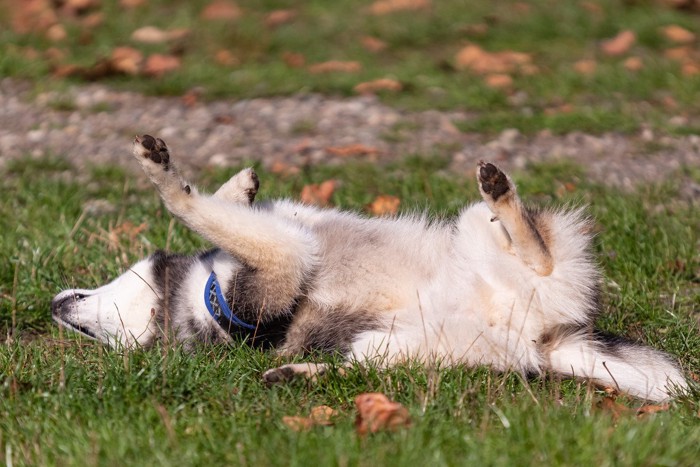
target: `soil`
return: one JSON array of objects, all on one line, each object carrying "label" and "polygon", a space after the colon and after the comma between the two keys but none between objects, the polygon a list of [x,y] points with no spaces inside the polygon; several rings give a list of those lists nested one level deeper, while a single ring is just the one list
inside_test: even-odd
[{"label": "soil", "polygon": [[[183,97],[151,97],[98,85],[85,85],[60,93],[53,92],[35,93],[27,82],[4,78],[0,83],[0,168],[13,158],[55,156],[67,158],[78,171],[88,165],[108,163],[124,165],[130,170],[138,170],[129,154],[134,135],[148,133],[165,139],[186,173],[208,166],[224,167],[258,162],[268,169],[277,172],[317,163],[341,164],[349,160],[368,160],[382,163],[413,154],[448,157],[450,170],[457,174],[473,174],[477,160],[490,160],[506,169],[523,168],[529,163],[567,159],[582,166],[593,180],[627,189],[645,182],[657,182],[677,175],[683,166],[700,168],[700,135],[678,136],[657,135],[650,128],[633,135],[611,132],[600,135],[577,133],[554,135],[546,130],[531,136],[522,135],[515,129],[507,129],[495,137],[460,132],[454,123],[474,117],[465,112],[403,111],[385,105],[373,97],[338,98],[314,95],[237,100],[202,101],[193,95]],[[688,177],[679,177],[684,198],[700,199],[700,186]]]}]

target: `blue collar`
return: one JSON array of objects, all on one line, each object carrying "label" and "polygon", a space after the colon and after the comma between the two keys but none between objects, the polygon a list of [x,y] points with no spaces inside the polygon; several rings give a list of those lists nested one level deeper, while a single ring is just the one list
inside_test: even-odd
[{"label": "blue collar", "polygon": [[229,307],[222,293],[221,287],[217,279],[215,272],[212,271],[204,290],[204,301],[207,309],[215,321],[226,331],[230,334],[240,330],[240,328],[256,331],[257,326],[246,323],[235,316]]}]

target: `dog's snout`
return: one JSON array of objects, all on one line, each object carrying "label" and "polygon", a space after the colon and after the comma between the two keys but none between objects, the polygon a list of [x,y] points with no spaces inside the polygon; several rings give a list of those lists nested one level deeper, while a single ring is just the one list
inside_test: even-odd
[{"label": "dog's snout", "polygon": [[73,303],[83,299],[87,296],[81,293],[69,291],[70,292],[64,292],[56,296],[52,301],[51,305],[52,315],[56,315],[60,313],[64,309],[68,303]]}]

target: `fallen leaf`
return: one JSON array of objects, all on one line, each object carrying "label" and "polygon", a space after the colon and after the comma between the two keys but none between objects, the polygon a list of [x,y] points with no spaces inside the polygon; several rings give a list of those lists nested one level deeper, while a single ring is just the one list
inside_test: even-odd
[{"label": "fallen leaf", "polygon": [[145,26],[134,31],[131,35],[131,39],[137,42],[153,44],[169,42],[170,41],[182,39],[188,36],[190,33],[190,29],[181,28],[169,30],[163,30],[153,26]]},{"label": "fallen leaf", "polygon": [[127,236],[130,243],[134,242],[137,236],[148,228],[148,224],[145,222],[137,226],[130,221],[126,221],[109,230],[108,235],[110,243],[114,246],[118,246],[120,242],[120,237]]},{"label": "fallen leaf", "polygon": [[237,66],[240,64],[240,60],[230,51],[225,49],[221,49],[216,52],[214,59],[217,63],[223,66],[230,67]]},{"label": "fallen leaf", "polygon": [[580,74],[589,76],[595,73],[598,65],[596,61],[591,59],[582,59],[574,63],[573,67],[576,72]]},{"label": "fallen leaf", "polygon": [[602,42],[600,46],[602,52],[609,56],[618,56],[624,54],[629,51],[629,50],[636,41],[636,34],[630,30],[624,30],[614,37]]},{"label": "fallen leaf", "polygon": [[304,66],[306,62],[305,56],[301,53],[289,52],[284,52],[282,55],[282,59],[288,67],[293,68],[300,68]]},{"label": "fallen leaf", "polygon": [[695,34],[688,30],[677,25],[669,25],[660,29],[665,38],[672,42],[680,44],[685,44],[689,43],[694,42],[696,38]]},{"label": "fallen leaf", "polygon": [[311,412],[309,417],[314,425],[327,426],[334,425],[335,419],[338,415],[337,411],[330,407],[325,405],[312,407]]},{"label": "fallen leaf", "polygon": [[299,168],[278,160],[272,163],[269,167],[270,172],[283,175],[288,176],[298,175],[301,171]]},{"label": "fallen leaf", "polygon": [[101,12],[94,12],[85,16],[80,20],[80,24],[85,28],[89,29],[93,29],[103,24],[104,20],[104,14]]},{"label": "fallen leaf", "polygon": [[302,189],[300,196],[301,201],[307,204],[321,206],[326,206],[330,204],[330,200],[335,190],[337,183],[335,180],[327,180],[319,184],[315,184],[305,185]]},{"label": "fallen leaf", "polygon": [[238,5],[232,1],[222,0],[215,0],[206,6],[201,13],[200,17],[205,20],[236,20],[242,15],[242,11]]},{"label": "fallen leaf", "polygon": [[48,39],[53,42],[63,41],[67,36],[66,28],[62,24],[58,23],[51,26],[46,30],[45,34]]},{"label": "fallen leaf", "polygon": [[297,14],[296,10],[288,9],[281,9],[277,10],[274,10],[267,14],[265,18],[265,25],[270,28],[275,28],[292,21],[296,18]]},{"label": "fallen leaf", "polygon": [[664,56],[669,59],[682,62],[688,60],[692,60],[693,56],[693,48],[686,46],[683,46],[666,49],[664,52]]},{"label": "fallen leaf", "polygon": [[458,70],[469,70],[477,74],[501,74],[519,71],[523,66],[531,64],[531,55],[526,53],[511,51],[489,52],[474,44],[470,44],[461,49],[457,54],[455,58],[455,65]]},{"label": "fallen leaf", "polygon": [[309,72],[313,74],[318,74],[335,72],[352,73],[361,71],[362,67],[361,63],[356,61],[339,61],[333,60],[331,61],[317,63],[309,66]]},{"label": "fallen leaf", "polygon": [[596,402],[596,407],[604,412],[609,413],[612,417],[615,422],[623,415],[629,414],[631,410],[629,407],[620,404],[616,401],[614,397],[606,396],[600,401]]},{"label": "fallen leaf", "polygon": [[668,411],[670,407],[669,404],[665,404],[661,405],[647,405],[640,407],[637,411],[637,417],[641,418],[647,415],[654,414],[660,412]]},{"label": "fallen leaf", "polygon": [[623,62],[623,66],[628,70],[634,72],[642,70],[644,66],[642,59],[638,57],[634,56],[628,58]]},{"label": "fallen leaf", "polygon": [[396,92],[401,91],[403,87],[401,83],[393,79],[385,78],[381,78],[373,81],[358,83],[353,89],[356,93],[368,95],[377,93],[379,91],[387,91]]},{"label": "fallen leaf", "polygon": [[145,75],[156,77],[160,77],[167,73],[174,71],[180,68],[181,64],[180,58],[171,55],[153,54],[148,57],[144,66],[143,71]]},{"label": "fallen leaf", "polygon": [[431,4],[430,0],[380,0],[374,2],[369,8],[369,12],[374,15],[383,15],[400,11],[415,11],[429,8]]},{"label": "fallen leaf", "polygon": [[310,418],[297,416],[283,416],[282,421],[286,426],[294,431],[304,431],[309,430],[313,426],[313,422]]},{"label": "fallen leaf", "polygon": [[590,1],[585,1],[581,3],[581,7],[593,16],[600,18],[604,16],[604,11],[601,6],[597,3]]},{"label": "fallen leaf", "polygon": [[489,29],[488,24],[484,23],[473,23],[475,24],[470,24],[463,27],[464,32],[468,35],[474,37],[480,37],[484,36],[488,33]]},{"label": "fallen leaf", "polygon": [[691,62],[687,62],[682,65],[681,69],[681,73],[685,76],[695,76],[700,74],[700,64]]},{"label": "fallen leaf", "polygon": [[371,52],[376,53],[380,52],[386,49],[387,45],[385,42],[377,38],[370,36],[364,36],[361,40],[361,45],[367,50]]},{"label": "fallen leaf", "polygon": [[356,419],[356,429],[359,435],[387,430],[391,431],[403,427],[409,426],[411,422],[409,412],[405,407],[398,403],[390,401],[384,394],[378,393],[366,393],[358,395],[355,399],[355,402],[358,412]]},{"label": "fallen leaf", "polygon": [[143,57],[142,53],[138,50],[130,47],[118,47],[113,50],[109,60],[111,68],[118,73],[123,73],[129,75],[135,75],[139,73]]},{"label": "fallen leaf", "polygon": [[507,74],[500,73],[496,74],[491,74],[487,75],[484,79],[485,84],[489,87],[495,89],[505,89],[511,87],[513,84],[513,78]]},{"label": "fallen leaf", "polygon": [[55,11],[50,0],[23,0],[20,2],[14,2],[13,8],[7,9],[11,16],[11,22],[13,30],[19,34],[28,34],[37,31],[46,31],[48,28],[57,23],[58,19]]},{"label": "fallen leaf", "polygon": [[343,146],[325,147],[326,151],[336,156],[345,157],[353,156],[370,155],[375,155],[379,153],[379,150],[376,148],[357,143]]},{"label": "fallen leaf", "polygon": [[368,207],[368,211],[372,214],[377,216],[392,215],[396,214],[400,205],[401,200],[398,197],[390,195],[378,195]]}]

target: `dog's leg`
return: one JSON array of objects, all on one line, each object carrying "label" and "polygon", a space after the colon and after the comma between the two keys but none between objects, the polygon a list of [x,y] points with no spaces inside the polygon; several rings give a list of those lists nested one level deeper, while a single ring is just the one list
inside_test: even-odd
[{"label": "dog's leg", "polygon": [[507,175],[491,163],[479,162],[477,172],[479,187],[482,196],[494,215],[493,221],[499,221],[509,236],[513,250],[524,262],[538,274],[544,276],[551,274],[553,267],[553,261],[542,234],[538,229],[532,215],[523,205],[517,194],[515,186]]},{"label": "dog's leg", "polygon": [[303,377],[310,380],[316,379],[317,377],[322,375],[328,370],[329,366],[323,363],[298,363],[294,364],[288,364],[268,370],[263,373],[263,379],[266,383],[271,384],[283,383],[288,382],[297,377]]},{"label": "dog's leg", "polygon": [[[134,155],[159,192],[168,210],[190,228],[215,245],[238,259],[254,277],[257,288],[257,303],[264,303],[266,309],[286,313],[293,302],[300,293],[307,276],[315,267],[317,246],[315,236],[299,224],[268,211],[251,208],[247,203],[232,203],[227,199],[240,188],[237,176],[223,187],[222,197],[201,195],[195,187],[181,178],[164,142],[159,139],[146,135],[135,139],[133,151]],[[255,185],[252,175],[246,180]],[[274,317],[269,314],[265,318]]]},{"label": "dog's leg", "polygon": [[247,168],[242,170],[233,176],[216,191],[212,196],[235,203],[250,205],[254,200],[259,188],[259,179],[253,168]]}]

